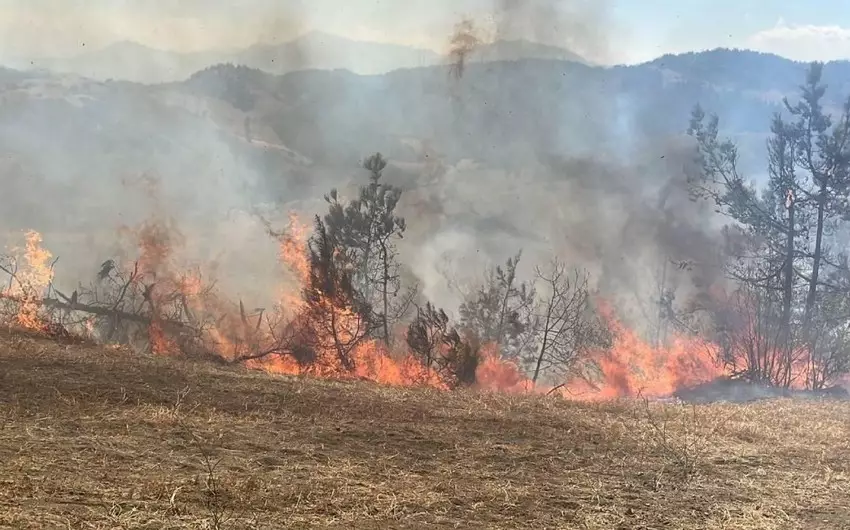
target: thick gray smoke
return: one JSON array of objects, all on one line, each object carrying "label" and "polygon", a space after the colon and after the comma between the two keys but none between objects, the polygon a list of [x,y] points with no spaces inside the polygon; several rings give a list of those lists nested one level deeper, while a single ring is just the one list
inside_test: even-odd
[{"label": "thick gray smoke", "polygon": [[516,40],[523,39],[555,45],[568,49],[587,59],[599,63],[606,63],[610,60],[609,4],[608,0],[572,0],[567,2],[547,0],[494,0],[494,17],[496,25],[496,40]]},{"label": "thick gray smoke", "polygon": [[484,266],[500,263],[520,249],[525,253],[521,267],[524,277],[530,279],[533,267],[544,263],[554,255],[591,273],[594,284],[633,325],[640,326],[655,321],[660,287],[676,288],[680,297],[695,295],[721,280],[722,263],[716,253],[718,228],[712,225],[714,211],[689,201],[683,168],[691,162],[689,146],[669,144],[628,166],[599,157],[549,158],[530,163],[521,171],[464,167],[450,167],[436,183],[408,195],[405,205],[414,217],[417,212],[433,212],[427,224],[410,223],[414,234],[408,248],[415,273],[423,279],[426,296],[454,308],[467,286],[479,279]]},{"label": "thick gray smoke", "polygon": [[[246,137],[242,112],[218,99],[176,85],[146,86],[118,81],[100,81],[62,73],[62,67],[53,72],[0,70],[0,165],[4,206],[0,213],[6,247],[21,243],[21,230],[35,229],[44,235],[44,244],[59,260],[56,266],[56,284],[69,292],[80,282],[88,283],[105,259],[133,260],[140,251],[131,231],[143,222],[156,221],[171,225],[181,234],[174,258],[181,263],[201,263],[208,279],[214,274],[226,289],[249,299],[269,300],[271,282],[279,275],[276,244],[269,238],[255,212],[265,199],[257,191],[269,172]],[[129,6],[126,13],[114,9],[81,21],[77,31],[93,44],[122,39],[113,34],[116,19],[129,35],[142,35],[156,16],[143,17]],[[121,64],[101,63],[99,67],[113,72],[116,79],[143,79],[170,74],[172,53],[135,62],[133,54],[123,54]],[[298,3],[271,3],[257,16],[263,26],[254,28],[255,34],[266,36],[272,30],[299,30],[303,16]],[[167,47],[192,49],[197,33],[177,32],[162,37]],[[44,54],[56,52],[48,43],[69,37],[59,31],[42,35]],[[63,5],[45,5],[32,20],[52,21],[51,9],[64,9]],[[307,53],[290,44],[287,59],[301,65]],[[198,54],[200,66],[216,52]],[[39,68],[52,66],[29,61],[24,65]],[[161,21],[173,20],[164,12]]]},{"label": "thick gray smoke", "polygon": [[[521,248],[525,256],[520,268],[527,280],[535,267],[555,255],[592,273],[595,285],[633,325],[640,326],[656,321],[660,288],[675,289],[682,298],[704,291],[720,279],[721,264],[716,253],[718,228],[711,208],[689,201],[684,174],[693,160],[692,145],[683,139],[660,140],[642,127],[640,101],[618,96],[611,101],[593,91],[595,74],[587,70],[588,80],[577,77],[564,81],[564,101],[550,99],[532,116],[523,113],[523,101],[553,81],[545,65],[536,68],[506,65],[479,70],[467,60],[486,42],[486,21],[462,20],[450,42],[452,64],[449,79],[454,115],[453,127],[457,138],[478,137],[485,145],[492,130],[517,129],[523,132],[495,145],[490,157],[475,161],[440,155],[418,143],[417,151],[428,156],[423,169],[434,179],[406,197],[414,217],[430,213],[430,219],[412,239],[410,264],[424,283],[426,297],[454,308],[469,285],[478,280],[484,266],[502,262]],[[605,58],[609,53],[605,2],[552,2],[501,0],[494,3],[495,39],[528,39],[564,45],[589,57]],[[474,107],[486,104],[483,129]],[[490,91],[485,85],[501,87]]]},{"label": "thick gray smoke", "polygon": [[[533,268],[555,255],[592,273],[595,285],[638,321],[652,319],[661,271],[672,261],[696,263],[687,271],[671,265],[667,285],[680,284],[684,293],[705,288],[716,276],[709,214],[688,201],[682,178],[691,153],[687,145],[648,139],[638,125],[639,101],[610,99],[597,70],[551,60],[468,65],[458,78],[445,65],[367,77],[344,72],[301,72],[281,77],[229,66],[201,71],[186,82],[156,86],[4,72],[0,132],[5,197],[11,197],[0,218],[9,232],[30,228],[43,232],[46,246],[59,256],[57,281],[66,289],[91,278],[105,259],[133,257],[135,244],[118,230],[152,218],[173,220],[187,242],[177,252],[186,262],[202,262],[224,290],[260,306],[273,301],[281,274],[276,245],[266,234],[258,213],[282,227],[289,209],[299,212],[305,222],[325,208],[322,197],[332,186],[351,196],[368,177],[357,166],[362,157],[380,150],[392,159],[385,178],[405,189],[401,206],[409,227],[402,249],[404,261],[420,281],[425,296],[451,311],[486,265],[496,264],[523,248],[522,274],[528,279]],[[604,3],[523,1],[496,1],[492,15],[496,38],[536,40],[563,46],[597,60],[609,54]],[[487,27],[487,20],[473,20],[474,27]],[[286,14],[296,26],[299,12]],[[313,50],[300,50],[308,63]]]}]

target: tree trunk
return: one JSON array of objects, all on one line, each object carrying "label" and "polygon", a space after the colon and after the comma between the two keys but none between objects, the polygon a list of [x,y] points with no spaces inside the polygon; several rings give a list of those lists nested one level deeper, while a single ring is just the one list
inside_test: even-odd
[{"label": "tree trunk", "polygon": [[381,256],[383,268],[382,281],[382,300],[383,304],[382,325],[384,337],[384,342],[388,347],[390,344],[390,337],[388,327],[388,309],[389,305],[388,298],[389,270],[388,254],[386,246],[382,241],[381,246]]},{"label": "tree trunk", "polygon": [[549,329],[553,308],[553,301],[550,299],[547,310],[546,320],[544,326],[544,332],[540,349],[537,357],[536,364],[532,380],[532,384],[535,385],[538,379],[543,359],[546,353],[548,347]]},{"label": "tree trunk", "polygon": [[816,232],[815,246],[812,265],[812,271],[806,300],[803,330],[806,341],[810,339],[810,328],[813,310],[816,301],[817,285],[819,277],[819,273],[822,257],[822,249],[824,225],[826,194],[826,184],[821,184],[817,205],[818,210]]},{"label": "tree trunk", "polygon": [[789,385],[792,366],[791,327],[791,315],[793,296],[794,262],[794,239],[795,205],[792,199],[788,206],[788,220],[786,238],[786,244],[784,260],[784,269],[782,303],[781,329],[779,335],[781,356],[784,373],[784,379]]},{"label": "tree trunk", "polygon": [[501,357],[501,350],[505,317],[506,315],[508,302],[510,295],[515,275],[511,274],[508,284],[506,286],[505,294],[503,298],[500,310],[499,322],[497,329],[496,343],[499,348],[499,353]]},{"label": "tree trunk", "polygon": [[788,221],[786,237],[785,262],[783,284],[783,303],[781,324],[782,328],[783,338],[787,339],[790,332],[790,324],[793,295],[793,283],[794,273],[793,269],[794,247],[794,236],[795,206],[793,202],[789,205],[788,212]]}]

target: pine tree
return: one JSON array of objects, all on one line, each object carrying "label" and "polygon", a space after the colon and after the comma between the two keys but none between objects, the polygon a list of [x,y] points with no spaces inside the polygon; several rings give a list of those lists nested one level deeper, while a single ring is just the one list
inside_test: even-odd
[{"label": "pine tree", "polygon": [[803,321],[803,330],[807,335],[815,312],[822,269],[834,260],[826,245],[826,240],[830,235],[831,221],[848,215],[848,193],[850,185],[850,99],[845,103],[843,113],[834,126],[832,117],[824,113],[822,100],[827,87],[821,83],[823,63],[811,63],[805,83],[801,88],[801,100],[792,106],[786,99],[785,104],[788,111],[796,120],[787,130],[788,142],[793,144],[795,156],[792,166],[800,176],[799,183],[796,189],[801,205],[811,210],[811,219],[809,230],[814,230],[814,240],[805,253],[811,264],[803,274],[808,282]]},{"label": "pine tree", "polygon": [[388,162],[378,153],[365,160],[363,167],[370,172],[369,184],[360,188],[358,198],[344,205],[339,200],[337,190],[332,190],[325,200],[329,203],[329,211],[325,218],[329,231],[337,237],[354,267],[353,281],[363,298],[371,303],[372,307],[377,309],[371,317],[376,324],[375,329],[380,338],[389,344],[391,337],[391,326],[400,319],[412,299],[410,295],[400,297],[401,287],[398,258],[395,241],[402,238],[406,227],[404,218],[396,215],[395,211],[402,194],[399,188],[382,182],[383,171]]},{"label": "pine tree", "polygon": [[[808,386],[820,387],[846,365],[836,358],[848,349],[836,313],[842,305],[835,297],[850,295],[850,284],[843,284],[842,278],[850,275],[846,267],[846,249],[841,249],[836,237],[838,227],[850,218],[848,199],[850,192],[850,99],[836,124],[824,111],[822,101],[827,87],[821,83],[822,63],[813,63],[802,86],[800,101],[793,105],[786,100],[785,106],[793,121],[787,121],[778,113],[773,118],[768,146],[769,181],[762,193],[744,182],[737,168],[738,151],[731,141],[718,139],[718,119],[715,115],[706,123],[704,112],[697,106],[693,113],[689,133],[696,140],[701,171],[690,180],[696,196],[711,199],[732,222],[727,228],[733,259],[729,274],[742,285],[734,297],[741,308],[739,317],[752,319],[739,333],[738,355],[750,364],[745,370],[751,377],[786,386],[793,382],[792,367],[800,364],[800,354],[808,361]],[[729,326],[722,331],[730,342]]]}]

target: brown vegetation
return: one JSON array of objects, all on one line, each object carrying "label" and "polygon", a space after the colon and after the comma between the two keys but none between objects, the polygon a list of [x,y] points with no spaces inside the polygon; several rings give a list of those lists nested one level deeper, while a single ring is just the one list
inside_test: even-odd
[{"label": "brown vegetation", "polygon": [[0,415],[0,527],[21,528],[421,528],[760,528],[843,528],[850,514],[846,499],[850,491],[850,406],[840,403],[775,401],[744,406],[718,405],[693,407],[655,403],[582,404],[554,398],[398,388],[295,377],[276,377],[260,372],[81,344],[66,344],[4,331],[0,336]]}]

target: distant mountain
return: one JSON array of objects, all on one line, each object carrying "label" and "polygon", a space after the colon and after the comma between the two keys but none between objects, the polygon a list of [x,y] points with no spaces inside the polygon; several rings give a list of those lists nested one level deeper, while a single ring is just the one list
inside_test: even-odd
[{"label": "distant mountain", "polygon": [[[177,53],[155,49],[132,42],[119,42],[99,50],[85,52],[69,58],[46,58],[10,63],[12,67],[19,69],[44,69],[58,73],[75,74],[97,80],[115,79],[143,83],[158,83],[182,81],[201,69],[221,63],[230,63],[258,69],[268,73],[279,74],[308,69],[332,70],[341,69],[364,75],[379,74],[402,68],[414,68],[446,64],[449,59],[433,51],[392,44],[359,41],[319,32],[311,32],[288,42],[277,44],[257,44],[243,50],[229,51],[224,50],[194,53]],[[485,62],[537,58],[585,62],[581,57],[565,49],[520,40],[516,41],[501,41],[481,46],[470,57],[471,61]]]},{"label": "distant mountain", "polygon": [[[650,140],[683,133],[694,103],[720,115],[722,128],[743,143],[742,154],[753,170],[763,169],[764,145],[772,113],[783,110],[782,98],[795,95],[807,65],[773,55],[739,50],[721,50],[665,56],[637,66],[597,67],[585,64],[567,51],[522,41],[501,42],[478,49],[460,80],[452,76],[442,56],[409,48],[370,43],[359,43],[315,33],[281,46],[257,46],[234,53],[234,63],[205,67],[187,75],[187,80],[150,87],[126,82],[100,83],[51,74],[0,70],[1,106],[10,112],[6,130],[15,145],[18,126],[50,137],[58,130],[41,131],[41,117],[49,115],[58,123],[101,123],[96,136],[114,142],[130,133],[124,130],[108,131],[117,107],[129,122],[147,123],[150,132],[157,131],[157,116],[183,115],[197,124],[214,123],[214,129],[233,137],[244,137],[247,119],[255,138],[269,145],[281,145],[295,153],[289,158],[348,165],[367,152],[379,149],[396,158],[411,157],[410,141],[425,142],[451,164],[469,158],[500,164],[523,164],[528,157],[606,150],[628,157]],[[123,65],[128,78],[149,68],[190,69],[211,59],[200,54],[180,56],[182,62],[171,62],[173,55],[126,43],[80,57],[113,65],[113,54],[139,56],[140,60]],[[850,92],[850,61],[826,64],[827,103],[834,112]],[[352,70],[430,62],[439,65],[398,69],[384,74],[360,75]],[[371,49],[383,53],[384,63],[364,61]],[[15,117],[28,116],[23,109],[30,109],[37,123],[17,122]],[[300,70],[280,75],[271,74],[258,67]],[[345,70],[332,70],[335,60],[350,66]],[[62,141],[73,144],[80,139],[73,134]],[[147,139],[132,149],[143,153]],[[302,71],[307,63],[323,69]],[[522,58],[547,54],[557,58]],[[350,44],[349,54],[337,52]],[[132,118],[142,108],[151,109]]]},{"label": "distant mountain", "polygon": [[473,50],[470,59],[475,62],[513,61],[527,59],[546,59],[568,61],[589,64],[586,59],[573,52],[563,48],[533,42],[525,40],[504,40],[482,45]]},{"label": "distant mountain", "polygon": [[[296,72],[276,77],[254,70],[215,67],[196,74],[183,85],[187,90],[221,99],[267,123],[283,143],[313,159],[354,160],[372,145],[398,157],[408,153],[404,138],[428,138],[433,148],[455,162],[467,157],[507,163],[524,152],[573,153],[608,149],[626,156],[649,139],[684,133],[692,107],[697,103],[721,116],[721,127],[741,143],[745,167],[752,172],[764,172],[764,151],[772,113],[784,111],[783,98],[796,96],[808,65],[772,55],[742,50],[720,50],[665,56],[644,64],[632,66],[596,67],[575,60],[535,59],[471,62],[462,79],[452,79],[446,66],[398,70],[381,75],[367,76],[331,71]],[[827,63],[823,77],[828,86],[825,104],[835,113],[850,94],[850,61]],[[490,47],[487,57],[515,57],[529,46],[523,42]]]},{"label": "distant mountain", "polygon": [[122,41],[98,50],[88,51],[69,58],[45,58],[32,60],[16,67],[43,69],[58,73],[69,73],[97,80],[105,80],[110,79],[149,83],[164,82],[184,79],[193,72],[220,61],[227,54],[220,52],[187,53],[183,54],[155,49],[132,42]]},{"label": "distant mountain", "polygon": [[320,32],[311,32],[292,41],[276,45],[259,44],[234,54],[227,62],[259,69],[270,73],[281,74],[297,70],[316,69],[328,70],[345,69],[363,75],[384,73],[399,68],[414,68],[439,64],[442,58],[437,52],[400,45],[357,41]]},{"label": "distant mountain", "polygon": [[[794,90],[803,82],[807,65],[772,54],[748,50],[715,49],[698,53],[694,52],[672,55],[665,55],[642,65],[671,73],[680,78],[701,81],[722,89],[785,93]],[[843,63],[831,63],[831,68]]]},{"label": "distant mountain", "polygon": [[[7,102],[25,100],[24,108],[36,109],[52,100],[50,113],[58,123],[77,123],[80,111],[101,116],[119,102],[130,105],[125,112],[151,107],[161,112],[179,111],[195,120],[212,121],[232,135],[243,136],[246,118],[265,143],[283,145],[309,160],[348,164],[374,148],[396,157],[409,156],[411,139],[426,140],[432,149],[454,163],[466,158],[505,163],[547,153],[569,153],[607,149],[624,156],[647,140],[683,133],[694,103],[721,115],[723,128],[748,146],[742,152],[756,169],[761,163],[771,115],[783,109],[782,98],[795,95],[807,65],[773,55],[739,50],[721,50],[665,56],[637,66],[595,67],[584,63],[568,51],[521,41],[500,42],[479,48],[460,80],[452,76],[444,59],[436,54],[399,46],[365,43],[314,33],[280,46],[257,46],[233,53],[234,64],[209,66],[188,74],[185,81],[150,87],[129,83],[70,82],[65,77],[39,73],[43,80],[36,82],[34,73],[0,70],[0,79],[17,88],[0,93]],[[168,64],[171,71],[194,68],[212,58],[201,54],[180,56],[182,62],[173,62],[174,55],[126,43],[78,57],[120,69],[114,55],[140,56],[140,60],[122,65],[127,76]],[[834,112],[850,92],[850,61],[826,64],[827,103]],[[360,75],[354,69],[380,70],[400,63],[410,66],[383,74]],[[139,118],[156,131],[156,121],[146,113]],[[384,54],[385,63],[364,60],[364,56]],[[300,70],[280,75],[265,72],[272,68]],[[127,133],[117,131],[106,136],[113,141]],[[434,62],[437,66],[414,67],[409,65]],[[308,63],[320,69],[302,71]],[[346,63],[346,71],[331,68]],[[523,57],[550,55],[548,59]]]}]

